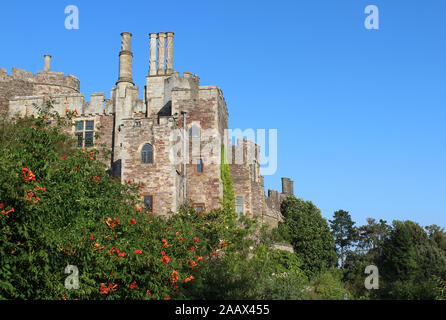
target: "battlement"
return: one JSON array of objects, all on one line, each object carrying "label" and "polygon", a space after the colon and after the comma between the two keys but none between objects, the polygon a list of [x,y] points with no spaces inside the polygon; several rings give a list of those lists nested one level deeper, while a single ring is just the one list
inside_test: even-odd
[{"label": "battlement", "polygon": [[10,83],[14,86],[18,82],[27,82],[33,86],[32,91],[33,95],[67,93],[80,93],[80,82],[78,78],[70,74],[66,76],[63,72],[47,71],[39,71],[35,74],[19,68],[13,67],[9,75],[5,69],[0,68],[0,82]]},{"label": "battlement", "polygon": [[64,116],[67,110],[72,111],[76,111],[79,116],[84,116],[106,114],[112,114],[113,112],[111,105],[105,98],[105,93],[92,93],[91,96],[90,101],[85,101],[84,94],[78,93],[74,93],[72,94],[60,94],[48,96],[44,95],[23,96],[11,98],[9,102],[9,112],[8,116],[12,118],[28,116],[37,116],[37,110],[35,106],[40,108],[46,105],[47,101],[52,101],[53,111],[57,112],[59,115]]}]

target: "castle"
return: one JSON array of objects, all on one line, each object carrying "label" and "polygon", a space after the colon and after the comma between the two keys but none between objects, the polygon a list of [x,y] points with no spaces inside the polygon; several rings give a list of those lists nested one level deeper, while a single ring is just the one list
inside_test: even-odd
[{"label": "castle", "polygon": [[[239,138],[236,145],[228,144],[228,111],[221,89],[215,86],[200,86],[199,76],[186,72],[181,75],[173,70],[173,32],[150,33],[149,71],[146,80],[143,99],[139,99],[139,89],[133,84],[132,71],[133,55],[131,49],[131,34],[125,31],[121,36],[121,50],[119,54],[119,77],[115,87],[111,89],[110,99],[106,99],[104,93],[93,93],[89,102],[85,101],[80,89],[80,81],[74,76],[50,70],[50,56],[45,54],[44,69],[35,74],[16,68],[8,75],[6,70],[0,68],[0,112],[10,118],[37,115],[36,105],[42,108],[49,99],[60,116],[75,111],[74,125],[65,132],[77,139],[77,147],[82,148],[101,146],[111,151],[111,159],[101,153],[99,158],[109,166],[112,174],[123,182],[131,181],[142,185],[141,196],[147,209],[158,215],[167,215],[175,211],[187,200],[193,203],[197,211],[219,208],[219,199],[223,197],[223,183],[221,175],[220,153],[223,149],[230,168],[236,200],[236,212],[251,217],[255,215],[271,226],[276,226],[281,219],[280,202],[287,196],[293,194],[293,181],[282,177],[282,193],[271,189],[265,196],[264,181],[260,173],[260,146],[246,138]],[[230,146],[222,149],[221,144]],[[238,154],[242,160],[237,161]],[[179,149],[177,153],[171,151]]]}]

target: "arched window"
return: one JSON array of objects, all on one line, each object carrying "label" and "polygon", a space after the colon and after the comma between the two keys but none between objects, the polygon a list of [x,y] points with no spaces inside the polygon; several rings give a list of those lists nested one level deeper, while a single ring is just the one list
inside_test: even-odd
[{"label": "arched window", "polygon": [[142,149],[141,152],[141,162],[144,163],[153,163],[153,148],[151,144],[145,144]]},{"label": "arched window", "polygon": [[194,124],[189,130],[189,134],[190,138],[199,138],[200,136],[200,127]]}]

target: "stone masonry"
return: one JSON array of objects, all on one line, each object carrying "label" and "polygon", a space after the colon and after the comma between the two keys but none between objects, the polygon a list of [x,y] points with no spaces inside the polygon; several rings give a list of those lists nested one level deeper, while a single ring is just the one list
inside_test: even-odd
[{"label": "stone masonry", "polygon": [[[222,90],[214,86],[201,86],[199,77],[189,72],[179,73],[173,69],[173,32],[150,33],[149,68],[144,89],[143,99],[139,99],[139,89],[134,85],[132,75],[133,54],[131,50],[132,33],[124,32],[121,36],[121,50],[119,54],[119,74],[116,86],[111,89],[110,99],[106,99],[104,93],[93,93],[89,101],[85,101],[84,96],[80,91],[80,81],[75,77],[50,70],[51,55],[44,55],[44,70],[34,74],[14,67],[10,75],[0,67],[0,114],[11,118],[37,115],[36,105],[41,107],[49,100],[53,102],[54,110],[63,116],[68,111],[76,111],[75,125],[65,132],[74,137],[79,148],[95,147],[109,152],[110,156],[100,152],[100,159],[109,166],[111,173],[123,183],[129,181],[141,184],[141,198],[147,202],[147,206],[154,214],[166,216],[176,212],[186,199],[195,205],[197,210],[210,210],[219,207],[223,192],[220,165],[222,143],[228,146],[228,111]],[[271,189],[265,197],[264,180],[260,173],[260,146],[245,138],[237,139],[237,145],[226,148],[239,213],[252,217],[257,216],[274,228],[281,221],[280,204],[282,200],[293,193],[293,181],[282,177],[282,193]]]}]

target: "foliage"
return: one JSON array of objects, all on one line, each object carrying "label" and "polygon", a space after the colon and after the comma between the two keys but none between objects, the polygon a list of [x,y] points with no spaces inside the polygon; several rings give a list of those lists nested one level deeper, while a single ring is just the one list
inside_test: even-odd
[{"label": "foliage", "polygon": [[320,210],[311,202],[307,201],[291,196],[284,200],[281,206],[281,211],[285,221],[279,227],[279,231],[287,241],[293,245],[296,254],[302,262],[302,267],[306,274],[310,277],[335,265],[336,261],[336,253],[334,247],[334,240],[326,220],[322,218]]},{"label": "foliage", "polygon": [[429,236],[423,228],[416,223],[409,221],[394,221],[392,230],[389,237],[383,242],[382,254],[379,259],[379,269],[383,279],[383,287],[380,291],[382,298],[399,299],[434,299],[437,284],[434,280],[434,276],[445,280],[446,270],[446,255],[444,251],[438,247],[438,239],[429,238]]},{"label": "foliage", "polygon": [[230,211],[235,211],[235,195],[234,193],[232,177],[230,173],[230,167],[227,160],[227,154],[223,143],[221,146],[221,177],[223,184],[223,206]]},{"label": "foliage", "polygon": [[355,223],[352,220],[350,215],[347,211],[339,210],[334,213],[333,220],[329,220],[332,232],[334,236],[336,249],[339,255],[341,262],[341,268],[344,268],[344,263],[346,251],[353,245],[356,239],[356,232],[354,226]]},{"label": "foliage", "polygon": [[311,299],[334,300],[342,300],[348,297],[348,293],[343,284],[341,280],[342,277],[340,272],[336,269],[332,269],[323,272],[317,275],[312,281],[310,285],[312,289],[310,292]]}]

